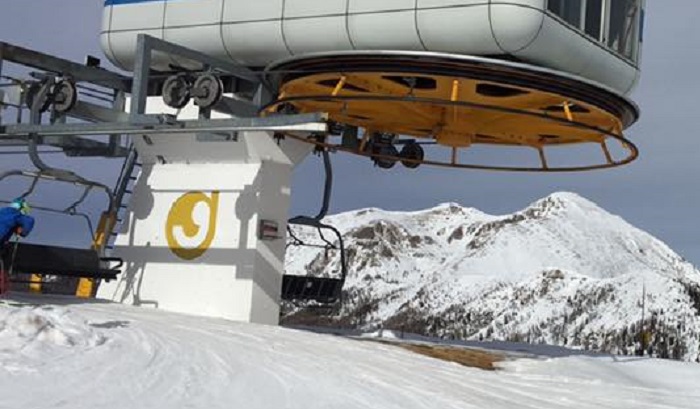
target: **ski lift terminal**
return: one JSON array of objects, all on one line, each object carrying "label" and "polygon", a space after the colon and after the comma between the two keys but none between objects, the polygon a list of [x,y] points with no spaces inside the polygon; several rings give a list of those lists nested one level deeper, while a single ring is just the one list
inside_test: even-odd
[{"label": "ski lift terminal", "polygon": [[[103,51],[110,62],[131,73],[127,75],[101,68],[99,59],[91,57],[83,64],[0,42],[0,109],[6,109],[0,128],[0,149],[23,147],[36,169],[12,170],[0,177],[21,176],[33,178],[30,193],[38,180],[72,183],[84,187],[82,196],[64,212],[73,213],[91,191],[104,190],[110,199],[94,232],[93,247],[68,269],[81,274],[78,295],[244,321],[277,324],[281,300],[332,304],[341,301],[347,270],[342,233],[323,221],[328,212],[332,186],[331,153],[347,153],[365,157],[386,171],[399,163],[412,170],[424,165],[481,170],[554,172],[602,169],[629,164],[640,152],[625,133],[639,118],[639,108],[628,97],[639,79],[645,0],[541,0],[428,2],[349,1],[262,2],[254,8],[239,0],[220,1],[106,0],[101,36]],[[308,245],[288,226],[301,225],[317,230],[323,249],[341,253],[339,270],[322,277],[284,275],[284,256],[286,245]],[[291,171],[313,151],[321,155],[326,178],[322,206],[317,215],[288,218]],[[119,158],[124,161],[115,187],[108,187],[71,171],[50,166],[41,158],[47,147],[74,157]],[[548,156],[551,149],[572,149],[592,145],[599,150],[583,164],[554,165]],[[474,147],[495,149],[502,161],[484,163],[467,160]],[[68,261],[45,256],[51,266],[29,266],[50,274],[67,272],[57,266]],[[514,151],[531,153],[537,164],[514,162]],[[9,75],[8,64],[23,67],[26,76]],[[56,246],[47,246],[35,254],[56,254]],[[286,241],[273,239],[288,232]]]}]

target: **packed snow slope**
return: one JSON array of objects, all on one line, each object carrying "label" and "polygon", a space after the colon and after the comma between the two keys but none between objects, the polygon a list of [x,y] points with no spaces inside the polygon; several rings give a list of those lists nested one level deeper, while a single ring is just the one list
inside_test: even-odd
[{"label": "packed snow slope", "polygon": [[492,409],[679,408],[697,409],[699,400],[700,365],[664,360],[573,355],[556,357],[515,355],[500,364],[501,371],[482,371],[411,353],[398,347],[282,328],[230,322],[105,303],[66,304],[60,299],[40,298],[0,304],[0,408],[145,409],[154,408],[339,409],[488,408]]},{"label": "packed snow slope", "polygon": [[[296,324],[320,324],[367,329],[381,327],[455,339],[520,341],[561,345],[626,354],[639,350],[643,336],[652,355],[695,361],[700,360],[700,272],[662,242],[576,194],[555,193],[514,214],[495,216],[455,204],[446,204],[419,212],[391,212],[378,209],[365,209],[328,217],[325,221],[341,230],[347,249],[349,272],[342,312],[334,317],[318,317],[302,308],[288,308],[285,322]],[[287,253],[287,273],[292,274],[329,275],[339,271],[339,253],[315,248],[290,246]],[[297,237],[309,242],[320,242],[313,230],[296,229]],[[645,332],[641,332],[643,315]]]}]

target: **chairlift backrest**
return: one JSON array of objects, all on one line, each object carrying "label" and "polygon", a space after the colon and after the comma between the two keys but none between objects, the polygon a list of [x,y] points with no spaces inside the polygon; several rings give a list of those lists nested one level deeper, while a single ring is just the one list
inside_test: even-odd
[{"label": "chairlift backrest", "polygon": [[[9,177],[22,177],[31,179],[31,183],[28,189],[18,197],[25,199],[29,198],[34,192],[40,180],[50,182],[56,182],[67,183],[84,188],[78,198],[65,208],[60,208],[32,205],[32,209],[44,212],[74,216],[82,218],[85,222],[89,231],[91,242],[95,243],[95,230],[92,222],[89,216],[85,213],[78,211],[79,206],[84,203],[91,191],[96,188],[102,190],[106,193],[108,200],[108,211],[112,209],[113,203],[113,195],[110,189],[104,185],[99,183],[87,180],[69,171],[50,172],[18,170],[12,170],[0,174],[0,182]],[[6,200],[0,199],[0,203],[6,204],[10,204],[13,197]]]},{"label": "chairlift backrest", "polygon": [[39,181],[42,180],[49,182],[61,182],[83,187],[83,191],[79,199],[66,208],[66,212],[74,210],[85,201],[91,191],[96,188],[104,191],[108,199],[108,209],[112,209],[114,201],[113,194],[110,188],[103,184],[85,179],[72,172],[52,169],[51,171],[37,171],[15,170],[8,171],[0,174],[0,182],[6,178],[16,176],[30,178],[32,181],[29,188],[18,197],[26,199],[33,193],[37,186]]}]

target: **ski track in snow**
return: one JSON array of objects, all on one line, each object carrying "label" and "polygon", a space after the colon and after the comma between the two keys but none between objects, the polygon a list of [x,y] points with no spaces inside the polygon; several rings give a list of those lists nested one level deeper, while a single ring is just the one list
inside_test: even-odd
[{"label": "ski track in snow", "polygon": [[394,346],[278,327],[238,323],[105,303],[65,304],[65,298],[28,299],[53,305],[33,305],[25,299],[0,305],[0,408],[204,408],[338,408],[409,409],[418,408],[571,409],[606,408],[697,409],[700,398],[700,365],[662,360],[572,354],[554,357],[517,358],[515,353],[495,372],[483,371],[414,354]]}]

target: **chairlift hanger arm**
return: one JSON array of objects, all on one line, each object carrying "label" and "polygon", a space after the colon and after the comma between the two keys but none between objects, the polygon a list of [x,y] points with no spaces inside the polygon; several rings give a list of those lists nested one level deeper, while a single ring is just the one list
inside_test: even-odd
[{"label": "chairlift hanger arm", "polygon": [[[71,172],[64,170],[53,168],[44,162],[39,155],[38,147],[41,137],[37,134],[29,134],[28,147],[28,154],[32,163],[38,169],[40,174],[48,174],[60,177],[77,179],[77,175],[75,175]],[[31,103],[30,118],[30,125],[41,125],[41,115],[42,105],[55,81],[53,77],[46,77],[42,82],[41,86]],[[28,195],[35,187],[39,177],[35,178],[29,191],[24,196]]]},{"label": "chairlift hanger arm", "polygon": [[[319,212],[315,217],[301,216],[297,216],[289,220],[287,224],[292,224],[309,226],[318,229],[321,239],[332,248],[337,248],[340,252],[340,259],[342,280],[344,281],[347,275],[347,267],[344,243],[342,235],[338,229],[330,225],[323,223],[322,219],[326,217],[329,207],[330,198],[332,190],[332,183],[333,179],[332,166],[329,153],[327,149],[323,149],[321,153],[324,163],[325,178],[323,200],[321,208]],[[323,236],[322,229],[330,230],[335,234],[338,241],[338,247],[331,243]],[[304,245],[306,244],[292,233],[293,239]]]},{"label": "chairlift hanger arm", "polygon": [[330,155],[327,149],[321,150],[321,155],[323,159],[325,176],[324,189],[322,203],[321,207],[318,213],[315,217],[301,216],[297,216],[289,220],[289,223],[294,224],[301,224],[311,226],[318,226],[315,222],[319,222],[327,216],[332,189],[333,178],[332,165],[330,159]]},{"label": "chairlift hanger arm", "polygon": [[323,159],[325,175],[326,175],[325,180],[322,206],[319,212],[316,217],[317,220],[321,220],[326,217],[329,209],[329,204],[332,191],[333,176],[332,167],[328,150],[324,149],[321,153]]}]

